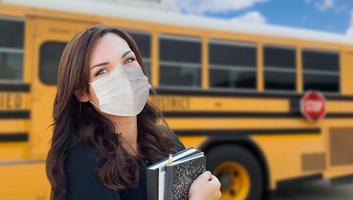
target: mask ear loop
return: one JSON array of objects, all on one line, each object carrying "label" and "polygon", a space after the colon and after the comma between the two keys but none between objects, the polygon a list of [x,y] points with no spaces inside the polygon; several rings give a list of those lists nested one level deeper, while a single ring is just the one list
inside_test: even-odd
[{"label": "mask ear loop", "polygon": [[92,101],[90,100],[88,101],[96,107],[99,108],[99,106]]},{"label": "mask ear loop", "polygon": [[[90,95],[87,96],[89,97],[88,101],[98,109],[100,110],[100,107],[91,100],[92,99]],[[91,85],[91,83],[88,84]]]},{"label": "mask ear loop", "polygon": [[89,95],[89,100],[88,101],[98,109],[100,109],[100,107],[92,101],[90,96]]}]

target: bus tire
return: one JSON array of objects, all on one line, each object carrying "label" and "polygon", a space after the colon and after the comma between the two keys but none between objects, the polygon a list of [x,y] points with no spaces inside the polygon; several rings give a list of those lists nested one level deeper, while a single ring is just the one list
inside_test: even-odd
[{"label": "bus tire", "polygon": [[206,153],[207,159],[207,169],[211,171],[218,178],[221,183],[222,199],[241,200],[258,200],[262,199],[262,195],[264,187],[263,176],[262,171],[259,162],[255,156],[248,150],[238,145],[226,144],[228,145],[223,145],[212,148]]}]

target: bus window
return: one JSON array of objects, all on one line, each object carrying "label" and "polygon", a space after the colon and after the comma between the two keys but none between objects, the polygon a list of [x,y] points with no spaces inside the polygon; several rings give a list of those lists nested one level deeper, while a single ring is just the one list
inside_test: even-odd
[{"label": "bus window", "polygon": [[248,89],[256,89],[256,73],[257,69],[256,67],[257,63],[256,54],[256,44],[239,43],[222,41],[210,41],[209,46],[210,80],[210,87],[215,88],[225,88]]},{"label": "bus window", "polygon": [[128,33],[132,36],[139,48],[140,49],[144,64],[150,76],[151,74],[151,37],[148,33],[136,32],[130,32]]},{"label": "bus window", "polygon": [[283,47],[265,46],[264,49],[264,75],[265,89],[268,90],[295,91],[296,87],[296,56],[295,49],[287,48]]},{"label": "bus window", "polygon": [[303,71],[304,75],[303,78],[304,86],[304,90],[319,90],[323,92],[328,92],[339,93],[339,53],[308,50],[303,50],[302,55],[303,53]]},{"label": "bus window", "polygon": [[58,42],[50,41],[42,44],[40,50],[40,65],[39,76],[41,81],[46,84],[51,85],[56,85],[57,83],[57,78],[58,66],[60,61],[61,55],[67,43],[63,42]]},{"label": "bus window", "polygon": [[23,75],[23,49],[24,27],[24,22],[20,21],[0,19],[0,73],[0,81],[8,81],[12,82],[13,81],[18,82],[22,81]]},{"label": "bus window", "polygon": [[160,40],[160,46],[159,50],[160,54],[160,86],[170,86],[185,87],[189,88],[192,87],[196,88],[200,88],[201,84],[201,40],[196,38],[192,38],[175,36],[165,35],[161,35]]}]

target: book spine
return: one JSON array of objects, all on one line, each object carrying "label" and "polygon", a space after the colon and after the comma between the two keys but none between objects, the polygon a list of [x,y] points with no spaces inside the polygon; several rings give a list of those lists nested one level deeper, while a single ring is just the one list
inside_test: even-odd
[{"label": "book spine", "polygon": [[147,200],[158,200],[159,190],[158,192],[159,184],[158,186],[159,178],[159,171],[158,169],[154,170],[148,169],[146,171],[146,182],[147,188],[146,186],[147,192]]},{"label": "book spine", "polygon": [[173,192],[174,170],[175,167],[173,166],[166,166],[165,179],[165,189],[164,200],[169,200],[172,193]]}]

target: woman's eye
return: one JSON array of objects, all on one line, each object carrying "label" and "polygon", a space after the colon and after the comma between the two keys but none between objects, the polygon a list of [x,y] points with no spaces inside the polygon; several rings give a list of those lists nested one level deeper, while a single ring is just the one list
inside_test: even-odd
[{"label": "woman's eye", "polygon": [[126,63],[130,63],[136,60],[134,57],[130,57],[126,59],[125,62]]},{"label": "woman's eye", "polygon": [[95,76],[99,76],[109,71],[105,69],[101,69],[98,71],[97,72],[95,75]]}]

